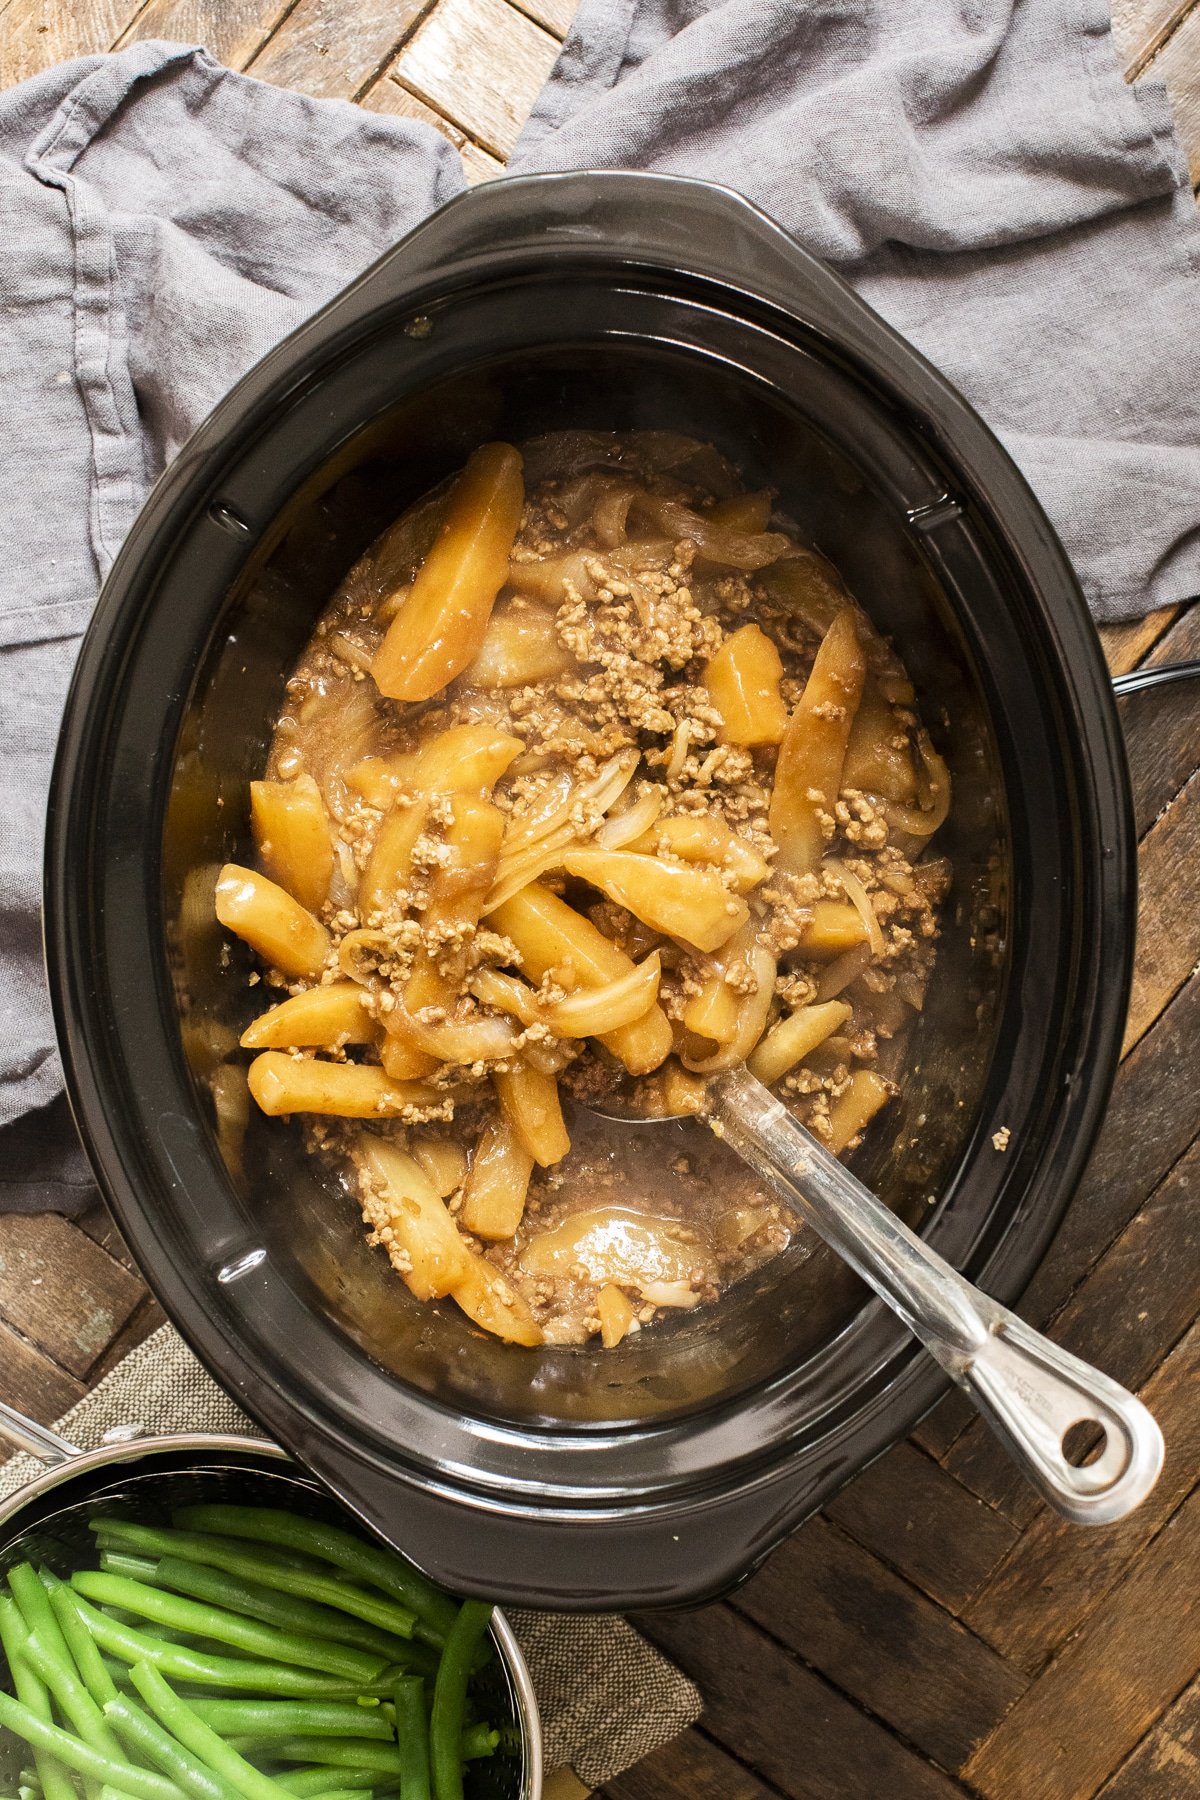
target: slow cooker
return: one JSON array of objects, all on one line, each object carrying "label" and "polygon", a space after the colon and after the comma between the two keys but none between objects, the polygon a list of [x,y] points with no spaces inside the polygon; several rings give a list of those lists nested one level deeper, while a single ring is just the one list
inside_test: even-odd
[{"label": "slow cooker", "polygon": [[269,1434],[367,1522],[453,1590],[554,1607],[666,1605],[719,1594],[937,1400],[947,1379],[830,1253],[787,1252],[722,1298],[605,1353],[484,1343],[455,1308],[419,1306],[366,1243],[353,1203],[322,1186],[291,1127],[249,1116],[236,1041],[251,1004],[210,910],[217,867],[250,855],[247,802],[288,672],[330,590],[383,525],[484,441],[568,428],[664,427],[712,440],[779,500],[902,651],[955,782],[953,901],[907,1087],[857,1155],[857,1172],[976,1284],[1012,1301],[1037,1265],[1082,1169],[1107,1097],[1125,1014],[1134,927],[1134,843],[1120,731],[1098,642],[1064,551],[1019,473],[977,415],[921,357],[770,220],[730,192],[669,176],[590,173],[503,180],[451,202],[262,361],[216,410],[154,489],[107,582],[71,688],[54,782],[47,854],[47,948],[70,1097],[100,1183],[157,1298],[211,1371]]}]

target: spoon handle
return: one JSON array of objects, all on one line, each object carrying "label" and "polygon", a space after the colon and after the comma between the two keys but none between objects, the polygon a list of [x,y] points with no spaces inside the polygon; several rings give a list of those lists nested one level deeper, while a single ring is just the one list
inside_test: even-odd
[{"label": "spoon handle", "polygon": [[[1142,1502],[1158,1478],[1164,1455],[1162,1435],[1150,1412],[1120,1385],[1054,1343],[973,1286],[916,1235],[807,1131],[766,1087],[742,1068],[714,1078],[709,1085],[710,1124],[758,1173],[770,1188],[817,1231],[894,1311],[981,1410],[1013,1458],[1054,1508],[1074,1522],[1100,1524],[1122,1518]],[[1063,1452],[1064,1434],[1078,1424],[1092,1426],[1103,1447],[1091,1462],[1076,1467]]]}]

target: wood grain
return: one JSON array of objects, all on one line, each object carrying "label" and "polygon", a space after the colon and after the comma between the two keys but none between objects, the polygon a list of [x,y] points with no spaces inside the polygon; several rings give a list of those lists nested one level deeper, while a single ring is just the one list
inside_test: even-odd
[{"label": "wood grain", "polygon": [[1167,1449],[1164,1471],[1151,1497],[1129,1519],[1083,1532],[1044,1508],[1018,1540],[1010,1556],[965,1613],[971,1625],[994,1648],[1033,1675],[1117,1584],[1192,1487],[1200,1457],[1200,1411],[1195,1404],[1200,1375],[1200,1325],[1195,1325],[1140,1391],[1163,1431]]},{"label": "wood grain", "polygon": [[1140,913],[1133,983],[1123,1047],[1126,1052],[1136,1045],[1200,961],[1200,914],[1190,882],[1173,879],[1179,871],[1197,868],[1200,855],[1200,770],[1164,810],[1143,841],[1139,857],[1139,878],[1142,888],[1159,896],[1155,908]]},{"label": "wood grain", "polygon": [[247,66],[254,76],[322,98],[355,99],[399,49],[421,19],[431,10],[432,0],[356,0],[352,9],[342,0],[299,0]]},{"label": "wood grain", "polygon": [[501,0],[442,0],[404,49],[390,72],[492,153],[502,157],[508,154],[557,56],[558,40]]},{"label": "wood grain", "polygon": [[693,1728],[664,1748],[656,1752],[604,1787],[602,1800],[770,1800],[772,1791],[739,1763]]},{"label": "wood grain", "polygon": [[910,1443],[899,1443],[864,1471],[825,1507],[824,1512],[862,1545],[949,1611],[957,1614],[1004,1558],[1018,1538],[1015,1527],[963,1487],[933,1460]]},{"label": "wood grain", "polygon": [[[1121,718],[1131,776],[1137,830],[1142,836],[1163,812],[1194,770],[1200,729],[1197,724],[1197,685],[1188,681],[1126,697],[1121,703]],[[1166,631],[1145,660],[1148,665],[1200,659],[1200,605],[1193,605]]]},{"label": "wood grain", "polygon": [[50,1213],[31,1216],[0,1214],[0,1285],[5,1295],[4,1317],[26,1339],[50,1355],[70,1373],[83,1379],[121,1330],[145,1292],[141,1281],[66,1220]]},{"label": "wood grain", "polygon": [[1165,82],[1174,117],[1176,131],[1187,157],[1193,184],[1200,183],[1200,7],[1193,6],[1168,38],[1150,66],[1149,73]]},{"label": "wood grain", "polygon": [[779,1650],[772,1640],[725,1605],[716,1605],[691,1613],[639,1615],[634,1622],[697,1681],[706,1697],[705,1730],[737,1758],[793,1800],[854,1800],[887,1796],[892,1800],[944,1800],[962,1792],[951,1778],[903,1744],[811,1670]]},{"label": "wood grain", "polygon": [[143,0],[73,0],[69,6],[61,0],[9,0],[0,31],[0,86],[10,86],[64,60],[107,50],[136,15]]},{"label": "wood grain", "polygon": [[964,1770],[967,1781],[992,1800],[1087,1800],[1195,1673],[1200,1659],[1200,1605],[1195,1582],[1183,1574],[1200,1566],[1200,1493],[1198,1489],[1171,1519],[1124,1580],[1027,1691]]},{"label": "wood grain", "polygon": [[1101,1800],[1152,1800],[1152,1796],[1169,1796],[1171,1800],[1200,1800],[1200,1678],[1191,1682],[1176,1702],[1148,1734],[1111,1781],[1100,1790]]},{"label": "wood grain", "polygon": [[999,1722],[1027,1685],[1021,1671],[824,1519],[817,1519],[786,1545],[734,1597],[733,1604],[834,1682],[839,1689],[870,1708],[934,1761],[947,1768],[958,1768]]},{"label": "wood grain", "polygon": [[243,69],[286,15],[292,0],[222,0],[219,6],[209,0],[150,0],[116,41],[116,48],[151,38],[201,44],[215,59],[233,69]]},{"label": "wood grain", "polygon": [[1196,4],[1198,0],[1112,0],[1112,30],[1117,52],[1128,78],[1136,78]]},{"label": "wood grain", "polygon": [[[41,1423],[50,1424],[63,1415],[87,1390],[84,1384],[0,1322],[0,1396],[10,1405]],[[0,1437],[0,1462],[13,1453]],[[8,1295],[5,1291],[5,1311],[8,1311]]]},{"label": "wood grain", "polygon": [[503,170],[503,163],[472,140],[460,129],[389,75],[376,82],[363,97],[362,104],[368,109],[417,120],[437,130],[458,148],[462,156],[466,179],[472,184],[497,177]]}]

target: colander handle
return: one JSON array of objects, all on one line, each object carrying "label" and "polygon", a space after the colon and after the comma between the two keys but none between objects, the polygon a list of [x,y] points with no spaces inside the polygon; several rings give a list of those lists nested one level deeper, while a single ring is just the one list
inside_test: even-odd
[{"label": "colander handle", "polygon": [[[802,1218],[806,1219],[889,1306],[980,1409],[1015,1462],[1060,1514],[1078,1523],[1103,1524],[1126,1516],[1149,1494],[1163,1465],[1163,1440],[1155,1420],[1142,1403],[1109,1378],[1047,1338],[970,1283],[909,1228],[825,1148],[785,1108],[766,1087],[742,1068],[716,1077],[709,1086],[710,1124]],[[1069,1430],[1088,1426],[1101,1447],[1089,1463],[1077,1465],[1064,1442]]]},{"label": "colander handle", "polygon": [[81,1454],[80,1448],[50,1429],[36,1422],[0,1400],[0,1437],[18,1449],[29,1453],[51,1466],[62,1464]]}]

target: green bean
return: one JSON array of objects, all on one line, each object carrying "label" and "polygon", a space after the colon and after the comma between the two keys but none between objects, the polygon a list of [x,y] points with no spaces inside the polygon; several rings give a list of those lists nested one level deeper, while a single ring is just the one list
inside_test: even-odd
[{"label": "green bean", "polygon": [[397,1554],[380,1551],[342,1528],[310,1520],[283,1510],[219,1505],[203,1505],[181,1509],[173,1521],[187,1529],[253,1539],[301,1551],[338,1566],[401,1600],[441,1639],[454,1623],[454,1602],[418,1570]]},{"label": "green bean", "polygon": [[99,1752],[67,1732],[39,1718],[31,1709],[4,1693],[0,1693],[0,1722],[37,1750],[45,1750],[90,1780],[117,1788],[134,1800],[184,1800],[181,1789],[169,1780]]},{"label": "green bean", "polygon": [[12,1567],[8,1573],[9,1586],[29,1633],[37,1632],[47,1651],[69,1665],[71,1661],[70,1652],[50,1605],[47,1591],[31,1563],[25,1562]]},{"label": "green bean", "polygon": [[189,1702],[204,1722],[224,1735],[248,1735],[265,1740],[275,1737],[328,1736],[391,1740],[393,1735],[390,1721],[383,1707],[361,1707],[351,1703],[324,1703],[207,1698]]},{"label": "green bean", "polygon": [[341,1768],[395,1775],[399,1773],[399,1754],[396,1743],[361,1739],[342,1739],[304,1735],[289,1737],[261,1737],[253,1735],[239,1735],[231,1740],[241,1752],[259,1754],[281,1762],[317,1762]]},{"label": "green bean", "polygon": [[[353,1699],[370,1692],[372,1684],[337,1682],[312,1671],[291,1666],[210,1654],[159,1640],[107,1617],[76,1593],[76,1605],[97,1646],[127,1663],[149,1662],[169,1676],[201,1686],[316,1699]],[[391,1691],[387,1673],[380,1678],[380,1692]]]},{"label": "green bean", "polygon": [[[37,1675],[25,1662],[21,1653],[29,1634],[19,1607],[13,1598],[0,1595],[0,1644],[3,1648],[17,1697],[34,1715],[49,1725],[53,1717],[49,1694]],[[45,1800],[76,1800],[75,1787],[62,1763],[49,1751],[35,1747],[35,1761]]]},{"label": "green bean", "polygon": [[463,1603],[447,1637],[436,1680],[430,1727],[430,1760],[435,1800],[463,1800],[463,1766],[461,1746],[467,1688],[474,1655],[488,1627],[493,1609],[490,1604],[468,1599]]},{"label": "green bean", "polygon": [[462,1735],[461,1746],[461,1754],[464,1762],[484,1759],[494,1755],[501,1741],[501,1733],[484,1722],[476,1722],[466,1727]]},{"label": "green bean", "polygon": [[63,1643],[64,1658],[55,1654],[42,1642],[39,1629],[28,1636],[20,1652],[22,1658],[37,1674],[57,1703],[61,1713],[79,1737],[95,1749],[120,1759],[120,1747],[105,1721],[101,1710],[80,1679],[73,1663],[68,1664],[64,1657],[70,1654]]},{"label": "green bean", "polygon": [[103,1550],[100,1556],[100,1567],[103,1572],[123,1575],[140,1580],[153,1582],[156,1571],[156,1563],[153,1559],[119,1551]]},{"label": "green bean", "polygon": [[353,1645],[395,1662],[409,1651],[409,1640],[347,1616],[342,1612],[278,1590],[254,1580],[249,1580],[175,1556],[165,1556],[153,1565],[157,1582],[170,1590],[253,1617],[273,1626]]},{"label": "green bean", "polygon": [[298,1800],[306,1796],[320,1795],[327,1800],[332,1793],[375,1788],[377,1777],[374,1771],[348,1771],[342,1768],[318,1765],[310,1768],[278,1774],[274,1777],[277,1783]]},{"label": "green bean", "polygon": [[101,1520],[94,1526],[100,1545],[121,1547],[161,1557],[172,1556],[191,1563],[214,1567],[272,1589],[322,1603],[383,1630],[387,1634],[407,1639],[411,1636],[417,1618],[412,1609],[342,1581],[325,1570],[300,1568],[292,1559],[271,1550],[205,1534],[149,1528],[121,1521]]},{"label": "green bean", "polygon": [[430,1800],[431,1777],[429,1721],[426,1709],[424,1682],[418,1677],[405,1677],[396,1682],[394,1690],[395,1719],[400,1771],[400,1800]]},{"label": "green bean", "polygon": [[104,1783],[98,1790],[97,1800],[133,1800],[130,1796],[124,1794],[120,1789]]},{"label": "green bean", "polygon": [[47,1589],[52,1610],[84,1683],[96,1704],[102,1709],[106,1702],[116,1696],[116,1688],[99,1651],[76,1607],[73,1590],[49,1571],[44,1569],[38,1572]]},{"label": "green bean", "polygon": [[118,1606],[172,1629],[225,1643],[253,1656],[315,1669],[353,1681],[369,1681],[377,1677],[385,1666],[384,1660],[347,1646],[254,1622],[221,1608],[187,1599],[124,1577],[86,1570],[72,1576],[72,1587],[85,1598]]},{"label": "green bean", "polygon": [[145,1761],[153,1764],[196,1800],[236,1800],[236,1792],[199,1758],[192,1754],[130,1698],[119,1696],[106,1704],[105,1716],[126,1741],[131,1751]]},{"label": "green bean", "polygon": [[189,1704],[174,1691],[159,1672],[148,1663],[139,1663],[133,1667],[133,1680],[146,1704],[154,1711],[163,1725],[188,1749],[201,1758],[218,1775],[247,1800],[279,1800],[282,1792],[270,1778],[255,1768],[194,1713]]}]

